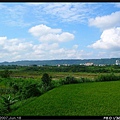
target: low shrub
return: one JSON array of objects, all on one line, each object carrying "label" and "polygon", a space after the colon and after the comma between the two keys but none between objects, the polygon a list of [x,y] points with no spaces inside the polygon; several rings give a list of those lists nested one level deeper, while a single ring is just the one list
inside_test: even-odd
[{"label": "low shrub", "polygon": [[64,79],[60,80],[60,84],[62,85],[67,84],[71,84],[78,83],[78,80],[76,78],[69,76],[68,76]]},{"label": "low shrub", "polygon": [[48,91],[54,88],[51,87],[53,86],[48,85],[50,86],[42,85],[40,89],[39,89],[41,94],[43,94]]},{"label": "low shrub", "polygon": [[59,80],[53,80],[51,81],[52,87],[53,88],[58,87],[62,85],[61,83],[61,79]]},{"label": "low shrub", "polygon": [[92,82],[92,80],[88,78],[84,78],[82,77],[77,81],[80,83]]},{"label": "low shrub", "polygon": [[112,74],[103,75],[99,75],[96,79],[95,81],[115,81],[120,79],[120,76],[116,76],[115,74],[111,73]]}]

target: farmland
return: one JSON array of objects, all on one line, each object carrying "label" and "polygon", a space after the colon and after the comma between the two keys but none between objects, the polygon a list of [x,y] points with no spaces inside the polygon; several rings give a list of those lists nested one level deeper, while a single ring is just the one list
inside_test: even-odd
[{"label": "farmland", "polygon": [[15,116],[15,115],[22,116],[102,116],[109,115],[107,116],[114,115],[119,115],[119,110],[120,108],[119,103],[120,93],[119,95],[120,89],[119,90],[120,82],[120,81],[116,81],[114,82],[108,82],[92,83],[65,85],[54,89],[46,93],[39,97],[31,99],[28,99],[28,101],[19,102],[14,105],[14,107],[19,105],[20,104],[21,104],[19,109],[9,114]]},{"label": "farmland", "polygon": [[[55,66],[45,66],[39,67],[34,65],[32,66],[1,66],[0,71],[0,95],[4,97],[0,99],[0,110],[1,115],[14,115],[30,116],[28,115],[35,116],[88,116],[119,115],[119,97],[120,76],[119,72],[120,70],[120,66],[115,65],[107,66],[75,66],[77,65],[69,66],[63,66],[59,67]],[[8,103],[2,104],[6,101],[2,101],[7,99]],[[44,73],[48,76],[43,77]],[[45,79],[50,80],[49,83]],[[7,108],[9,105],[9,111]],[[9,102],[13,100],[10,104]]]},{"label": "farmland", "polygon": [[15,77],[18,78],[16,77],[31,78],[39,78],[37,79],[41,78],[42,74],[46,72],[50,74],[54,79],[58,79],[63,78],[69,75],[79,78],[80,77],[89,77],[93,78],[99,75],[99,74],[103,74],[112,73],[119,74],[120,72],[120,66],[115,65],[99,66],[89,66],[79,65],[63,66],[61,65],[60,67],[56,66],[47,66],[49,65],[39,66],[34,65],[28,66],[22,66],[12,65],[6,66],[2,65],[1,67],[0,65],[0,75],[1,73],[1,72],[7,69],[12,72],[11,75],[11,77]]}]

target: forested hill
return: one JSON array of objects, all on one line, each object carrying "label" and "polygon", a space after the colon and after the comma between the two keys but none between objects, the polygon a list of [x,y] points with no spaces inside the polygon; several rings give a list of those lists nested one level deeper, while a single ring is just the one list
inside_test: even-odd
[{"label": "forested hill", "polygon": [[111,65],[116,63],[116,60],[119,60],[120,62],[120,58],[108,58],[104,59],[69,59],[55,60],[39,60],[35,61],[29,60],[22,61],[10,62],[1,62],[0,65],[22,65],[22,66],[26,65],[24,66],[29,65],[58,65],[59,64],[60,65],[67,64],[71,65],[76,64],[76,65],[88,63],[91,63],[99,65],[100,64]]}]

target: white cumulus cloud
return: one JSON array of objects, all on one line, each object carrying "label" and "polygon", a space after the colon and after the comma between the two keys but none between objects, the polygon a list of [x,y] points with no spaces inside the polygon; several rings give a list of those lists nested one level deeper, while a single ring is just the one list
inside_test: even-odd
[{"label": "white cumulus cloud", "polygon": [[120,11],[116,11],[118,12],[114,12],[109,15],[101,16],[102,17],[98,16],[99,17],[89,19],[89,24],[90,26],[94,26],[99,28],[103,30],[108,29],[113,27],[117,27],[120,26]]},{"label": "white cumulus cloud", "polygon": [[6,37],[0,37],[0,44],[1,58],[1,59],[5,60],[3,59],[8,60],[6,59],[13,60],[17,60],[19,55],[19,59],[21,55],[22,58],[25,54],[26,53],[32,50],[33,44],[32,44],[29,42],[25,42],[21,40],[16,38],[14,39],[9,39],[5,36]]},{"label": "white cumulus cloud", "polygon": [[120,50],[120,27],[115,27],[117,28],[113,28],[105,30],[104,30],[100,38],[101,39],[96,41],[96,42],[89,46],[90,47],[97,49],[97,48],[101,49],[112,50]]},{"label": "white cumulus cloud", "polygon": [[62,30],[61,29],[57,29],[51,28],[45,25],[41,24],[42,25],[37,25],[29,29],[29,31],[33,36],[38,37],[38,38],[40,41],[41,42],[65,42],[71,40],[75,39],[74,38],[74,35],[68,32],[62,32]]},{"label": "white cumulus cloud", "polygon": [[9,61],[26,60],[39,60],[56,59],[66,59],[71,58],[69,59],[76,58],[85,58],[90,56],[91,54],[82,50],[78,50],[78,45],[73,45],[73,47],[68,49],[69,48],[66,48],[60,47],[58,43],[44,43],[34,44],[31,42],[26,42],[25,40],[17,39],[19,38],[9,39],[5,36],[6,37],[0,37],[0,52],[1,50],[0,57],[0,61]]},{"label": "white cumulus cloud", "polygon": [[42,25],[37,25],[29,29],[29,32],[34,36],[39,37],[44,35],[51,34],[61,33],[63,31],[60,29],[53,29],[45,25],[41,24]]}]

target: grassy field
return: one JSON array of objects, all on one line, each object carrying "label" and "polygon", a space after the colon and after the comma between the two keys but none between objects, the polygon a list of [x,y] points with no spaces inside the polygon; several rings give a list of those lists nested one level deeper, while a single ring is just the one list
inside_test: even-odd
[{"label": "grassy field", "polygon": [[[53,81],[54,80],[58,80],[66,77],[67,76],[72,76],[76,78],[82,78],[80,77],[93,79],[96,78],[98,75],[103,74],[101,75],[105,74],[109,74],[107,73],[94,73],[80,72],[46,72],[51,76],[52,76]],[[10,76],[14,78],[15,77],[16,78],[20,77],[25,78],[34,78],[39,80],[39,78],[40,80],[43,74],[43,72],[35,72],[37,71],[29,72],[23,72],[17,71],[19,72],[15,72]],[[119,75],[119,73],[115,73],[115,75]]]},{"label": "grassy field", "polygon": [[98,82],[88,83],[76,84],[64,85],[53,89],[44,94],[39,97],[31,98],[26,100],[20,101],[13,105],[12,108],[17,109],[7,115],[18,116],[113,116],[119,116],[120,114],[120,81],[112,81],[110,82]]},{"label": "grassy field", "polygon": [[[76,78],[81,77],[91,77],[92,78],[98,76],[98,73],[89,73],[85,72],[87,73],[83,72],[85,73],[81,72],[47,72],[48,74],[52,76],[53,79],[58,79],[63,78],[69,75],[71,76],[78,77]],[[36,71],[30,72],[24,72],[26,73],[18,71],[19,72],[16,72],[12,73],[11,77],[16,77],[14,76],[20,77],[18,76],[26,77],[30,78],[29,77],[37,78],[41,78],[43,73],[44,72],[34,72]]]}]

